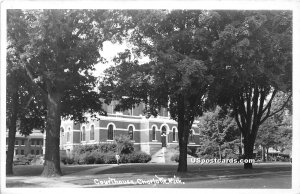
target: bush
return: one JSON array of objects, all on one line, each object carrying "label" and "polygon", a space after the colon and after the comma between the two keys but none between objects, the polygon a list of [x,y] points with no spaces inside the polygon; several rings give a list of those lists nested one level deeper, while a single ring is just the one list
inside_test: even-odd
[{"label": "bush", "polygon": [[115,159],[116,154],[113,152],[109,152],[105,153],[102,153],[104,162],[106,164],[110,164],[117,163],[116,158]]},{"label": "bush", "polygon": [[95,156],[96,151],[92,151],[94,152],[87,153],[86,156],[85,160],[85,164],[94,164],[96,159]]},{"label": "bush", "polygon": [[173,156],[172,154],[171,161],[179,162],[179,154],[174,154]]},{"label": "bush", "polygon": [[116,136],[115,140],[117,144],[117,147],[118,153],[123,154],[129,154],[133,152],[134,150],[134,145],[131,141],[129,136],[127,135],[121,135],[117,137]]},{"label": "bush", "polygon": [[63,164],[67,164],[67,157],[63,156],[59,158],[61,159],[60,160]]},{"label": "bush", "polygon": [[144,152],[139,151],[137,152],[133,152],[129,154],[124,154],[120,156],[120,162],[123,163],[146,163],[150,161],[151,159],[151,155],[148,154]]},{"label": "bush", "polygon": [[66,159],[66,163],[69,164],[74,164],[74,159],[72,158],[67,157]]},{"label": "bush", "polygon": [[99,152],[107,153],[110,152],[117,152],[117,144],[115,143],[101,143],[100,145],[99,143],[99,148],[96,150]]},{"label": "bush", "polygon": [[104,154],[99,152],[95,153],[95,164],[104,164],[105,162],[104,158]]}]

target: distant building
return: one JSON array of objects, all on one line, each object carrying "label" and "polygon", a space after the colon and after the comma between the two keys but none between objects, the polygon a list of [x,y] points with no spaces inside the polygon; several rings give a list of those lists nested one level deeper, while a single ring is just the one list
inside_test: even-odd
[{"label": "distant building", "polygon": [[[66,150],[67,155],[70,155],[74,148],[79,145],[87,145],[112,142],[119,135],[129,135],[134,145],[135,149],[151,154],[153,154],[163,147],[167,147],[171,145],[178,145],[178,133],[177,122],[169,118],[168,112],[164,108],[160,112],[160,116],[147,118],[143,115],[144,106],[143,104],[131,110],[120,112],[115,112],[114,108],[117,102],[113,102],[109,105],[104,105],[104,110],[106,110],[108,114],[97,119],[88,117],[87,123],[77,124],[70,120],[62,120],[60,135],[60,150]],[[188,146],[199,146],[199,129],[195,123],[192,127]]]},{"label": "distant building", "polygon": [[[31,134],[27,136],[21,135],[18,131],[16,134],[15,142],[15,146],[14,155],[22,155],[27,156],[28,154],[35,155],[43,155],[43,146],[44,138],[43,133],[42,133],[38,130],[33,130],[32,134]],[[6,133],[6,151],[8,148],[8,130]]]}]

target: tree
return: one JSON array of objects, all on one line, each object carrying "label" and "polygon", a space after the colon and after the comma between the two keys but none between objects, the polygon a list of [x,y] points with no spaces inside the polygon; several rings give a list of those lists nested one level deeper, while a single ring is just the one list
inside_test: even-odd
[{"label": "tree", "polygon": [[202,145],[198,151],[201,156],[217,157],[222,158],[222,156],[226,157],[228,151],[229,152],[234,153],[235,149],[239,147],[240,141],[240,136],[238,132],[238,129],[233,119],[230,115],[230,111],[226,110],[222,110],[218,105],[214,111],[206,112],[203,116],[199,118],[199,123],[198,125],[200,129],[200,142],[202,142]]},{"label": "tree", "polygon": [[[292,106],[291,105],[291,99],[286,109],[285,107],[284,110],[279,113],[281,114],[277,114],[267,119],[260,127],[258,131],[257,138],[255,144],[262,147],[262,151],[263,161],[265,161],[265,150],[267,150],[267,156],[268,154],[268,149],[272,147],[273,148],[282,151],[291,151],[292,137],[292,131],[291,114],[288,107]],[[285,94],[281,94],[276,97],[273,104],[272,109],[276,110],[281,106],[284,95]]]},{"label": "tree", "polygon": [[[116,66],[112,67],[105,72],[106,76],[100,86],[100,90],[107,103],[111,100],[119,100],[116,110],[126,110],[139,103],[146,103],[146,114],[156,116],[161,108],[167,108],[170,113],[171,118],[178,122],[179,158],[178,172],[187,172],[187,145],[190,130],[195,118],[203,113],[206,96],[206,91],[213,78],[210,74],[208,66],[210,59],[209,49],[214,36],[210,33],[209,26],[211,20],[199,20],[205,17],[206,13],[202,11],[180,10],[171,11],[161,10],[143,10],[141,11],[128,11],[127,13],[130,17],[133,28],[130,35],[129,42],[136,46],[132,52],[128,51],[120,54],[115,60]],[[150,59],[149,63],[140,64],[134,57],[142,54],[147,55]]]},{"label": "tree", "polygon": [[19,19],[25,17],[20,10],[14,11],[9,10],[7,19],[8,23],[7,27],[8,31],[7,65],[7,72],[6,77],[7,81],[6,98],[6,103],[7,107],[6,112],[6,120],[8,131],[8,147],[6,161],[6,174],[8,175],[13,174],[13,160],[15,141],[15,137],[17,129],[22,135],[29,135],[34,128],[44,129],[46,111],[44,103],[39,100],[39,94],[32,85],[24,69],[20,64],[20,54],[23,50],[24,42],[22,38],[25,33],[24,28],[25,25],[24,20]]},{"label": "tree", "polygon": [[[291,97],[292,81],[292,14],[288,11],[244,11],[221,13],[225,15],[220,19],[219,38],[214,43],[212,53],[214,74],[215,78],[211,94],[216,96],[216,101],[221,105],[228,105],[233,108],[236,122],[244,137],[245,155],[246,158],[253,158],[253,149],[259,126],[263,124],[268,118],[280,113],[287,104]],[[278,109],[272,111],[272,106],[275,96],[281,91],[285,93],[285,99]],[[243,168],[252,168],[252,163],[245,163]]]},{"label": "tree", "polygon": [[96,78],[91,75],[91,71],[94,70],[94,65],[104,60],[99,54],[99,49],[101,49],[104,41],[110,39],[117,41],[121,40],[121,36],[125,33],[124,28],[116,22],[119,20],[118,13],[110,10],[24,10],[24,17],[19,19],[24,20],[24,33],[21,40],[26,42],[22,48],[24,51],[19,54],[23,66],[35,87],[40,91],[43,99],[46,103],[47,111],[45,161],[42,176],[58,176],[62,175],[60,167],[59,144],[59,140],[61,117],[67,117],[78,122],[84,122],[86,112],[95,117],[95,113],[104,114],[99,96],[95,90]]}]

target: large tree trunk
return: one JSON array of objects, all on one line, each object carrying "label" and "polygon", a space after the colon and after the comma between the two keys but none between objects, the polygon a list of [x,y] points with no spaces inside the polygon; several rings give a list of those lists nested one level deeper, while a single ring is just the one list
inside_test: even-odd
[{"label": "large tree trunk", "polygon": [[8,144],[8,148],[6,158],[6,175],[12,175],[13,173],[13,161],[15,144],[16,128],[17,117],[18,107],[18,91],[17,91],[13,94],[12,99],[12,103],[11,116],[9,125]]},{"label": "large tree trunk", "polygon": [[61,96],[59,92],[53,92],[48,94],[47,99],[47,110],[48,108],[47,117],[46,132],[45,153],[45,157],[44,168],[42,174],[42,176],[49,177],[57,176],[61,176],[62,174],[60,166],[60,155],[59,151],[60,135],[60,131],[61,117],[60,119],[61,111]]},{"label": "large tree trunk", "polygon": [[184,97],[182,96],[180,96],[178,102],[178,129],[179,147],[179,163],[177,171],[180,172],[187,172],[187,148],[189,133],[189,129],[188,122],[185,121],[185,116],[184,118],[185,110]]},{"label": "large tree trunk", "polygon": [[[245,151],[244,159],[253,159],[253,155],[254,141],[248,136],[249,137],[245,137],[244,141],[244,145]],[[251,169],[253,168],[252,163],[248,162],[246,163],[244,163],[244,169]]]}]

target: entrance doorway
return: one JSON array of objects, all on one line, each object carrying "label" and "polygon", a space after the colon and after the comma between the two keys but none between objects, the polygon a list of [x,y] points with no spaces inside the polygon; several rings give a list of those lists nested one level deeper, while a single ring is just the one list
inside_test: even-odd
[{"label": "entrance doorway", "polygon": [[162,147],[166,147],[167,141],[166,143],[166,138],[167,134],[166,133],[167,131],[165,126],[163,126],[162,129],[161,133],[161,137]]}]

